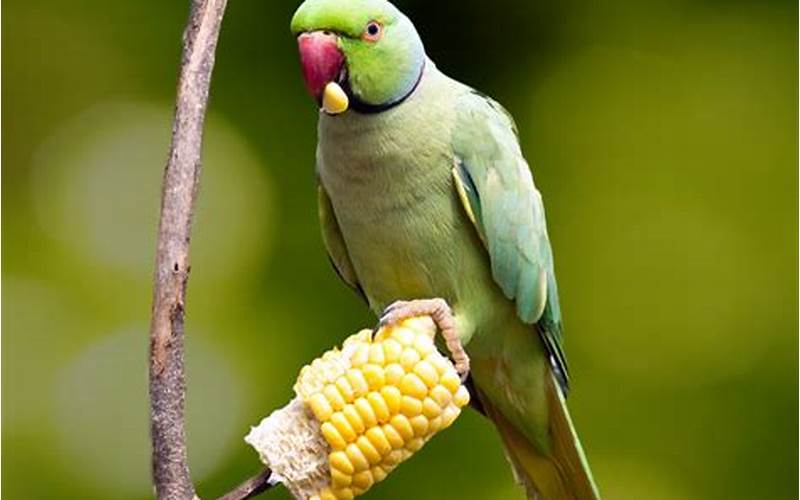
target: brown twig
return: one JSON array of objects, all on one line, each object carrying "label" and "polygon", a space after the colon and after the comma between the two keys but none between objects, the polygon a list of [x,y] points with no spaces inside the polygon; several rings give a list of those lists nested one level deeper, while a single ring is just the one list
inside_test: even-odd
[{"label": "brown twig", "polygon": [[200,173],[202,134],[210,81],[220,26],[227,0],[193,0],[189,20],[183,35],[183,48],[169,160],[164,173],[150,331],[150,393],[153,478],[158,499],[183,500],[196,498],[188,470],[184,423],[184,303],[189,270],[189,247],[191,223]]},{"label": "brown twig", "polygon": [[256,496],[271,488],[274,485],[269,480],[272,474],[271,470],[267,468],[260,473],[246,480],[230,492],[219,498],[218,500],[245,500]]}]

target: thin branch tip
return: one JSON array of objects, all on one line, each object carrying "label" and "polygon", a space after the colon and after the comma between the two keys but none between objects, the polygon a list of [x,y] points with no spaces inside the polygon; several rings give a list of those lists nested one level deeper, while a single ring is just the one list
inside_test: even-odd
[{"label": "thin branch tip", "polygon": [[272,471],[268,468],[266,468],[258,474],[246,480],[228,493],[220,497],[218,500],[243,500],[255,497],[272,488],[277,483],[272,480]]}]

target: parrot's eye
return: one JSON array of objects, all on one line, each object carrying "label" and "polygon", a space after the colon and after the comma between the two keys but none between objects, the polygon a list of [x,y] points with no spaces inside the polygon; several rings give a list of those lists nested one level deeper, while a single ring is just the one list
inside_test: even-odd
[{"label": "parrot's eye", "polygon": [[372,21],[367,24],[363,35],[363,39],[371,42],[375,42],[379,40],[382,36],[383,32],[382,25],[376,21]]}]

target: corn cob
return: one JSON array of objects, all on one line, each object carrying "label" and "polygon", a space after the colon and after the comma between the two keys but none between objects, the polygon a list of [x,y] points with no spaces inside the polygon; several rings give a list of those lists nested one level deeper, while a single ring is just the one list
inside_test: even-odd
[{"label": "corn cob", "polygon": [[435,349],[433,339],[436,329],[429,317],[406,319],[397,325],[382,327],[373,335],[371,330],[363,330],[345,340],[341,350],[333,349],[303,368],[294,387],[297,397],[287,406],[264,419],[245,439],[258,450],[263,460],[296,498],[310,498],[316,500],[347,499],[362,494],[416,452],[437,432],[451,425],[469,399],[469,395],[450,361]]}]

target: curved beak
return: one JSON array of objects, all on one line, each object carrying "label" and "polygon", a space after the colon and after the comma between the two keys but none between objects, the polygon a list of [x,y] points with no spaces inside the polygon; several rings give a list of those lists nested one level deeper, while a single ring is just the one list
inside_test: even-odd
[{"label": "curved beak", "polygon": [[345,59],[338,46],[338,39],[335,34],[324,31],[303,32],[297,37],[304,80],[309,93],[320,103],[323,97],[323,93],[327,85],[331,82],[336,82],[340,75],[344,65]]}]

